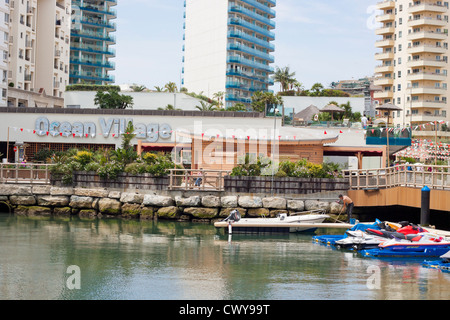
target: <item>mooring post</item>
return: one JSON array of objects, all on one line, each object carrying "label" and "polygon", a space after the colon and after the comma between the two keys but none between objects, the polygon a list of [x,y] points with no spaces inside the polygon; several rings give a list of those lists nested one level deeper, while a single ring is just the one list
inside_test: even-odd
[{"label": "mooring post", "polygon": [[420,222],[422,226],[426,226],[430,225],[430,190],[426,185],[422,190],[421,209],[421,222]]}]

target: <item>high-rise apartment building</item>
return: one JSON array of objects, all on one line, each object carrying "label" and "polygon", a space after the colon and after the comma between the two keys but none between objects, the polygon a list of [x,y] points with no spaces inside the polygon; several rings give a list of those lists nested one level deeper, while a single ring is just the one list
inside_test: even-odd
[{"label": "high-rise apartment building", "polygon": [[7,106],[7,100],[8,78],[8,69],[9,61],[8,57],[9,45],[9,36],[10,2],[9,0],[0,0],[0,78],[0,106],[2,107]]},{"label": "high-rise apartment building", "polygon": [[375,55],[380,64],[376,68],[377,79],[374,85],[381,86],[382,90],[375,93],[374,98],[380,99],[380,103],[391,103],[402,108],[402,111],[394,112],[394,125],[398,127],[415,126],[440,120],[448,120],[450,113],[448,101],[449,66],[448,59],[449,51],[448,47],[449,11],[448,2],[429,0],[412,1],[408,0],[378,2],[378,8],[384,12],[376,18],[383,25],[376,30],[376,34],[381,36],[376,45],[380,52]]},{"label": "high-rise apartment building", "polygon": [[9,61],[8,84],[12,87],[23,90],[37,92],[43,88],[48,96],[62,97],[69,79],[69,54],[70,32],[69,26],[70,14],[70,0],[10,0],[9,51]]},{"label": "high-rise apartment building", "polygon": [[112,7],[117,5],[117,0],[72,0],[72,14],[70,66],[70,84],[82,83],[99,84],[109,84],[114,82],[114,77],[108,73],[115,69],[115,63],[109,60],[115,56],[115,51],[112,47],[115,43],[115,38],[112,34],[116,29],[116,24],[111,21],[117,17],[116,10]]},{"label": "high-rise apartment building", "polygon": [[237,103],[250,104],[253,93],[257,91],[268,91],[273,82],[270,76],[274,70],[270,65],[274,62],[273,52],[275,48],[272,42],[275,38],[274,24],[276,0],[186,0],[185,2],[184,47],[182,84],[189,92],[202,93],[212,98],[216,94],[222,92],[225,96],[225,106],[229,107]]}]

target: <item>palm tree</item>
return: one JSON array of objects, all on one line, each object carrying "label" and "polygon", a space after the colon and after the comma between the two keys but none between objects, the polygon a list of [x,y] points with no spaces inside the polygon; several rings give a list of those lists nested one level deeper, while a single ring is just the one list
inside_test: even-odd
[{"label": "palm tree", "polygon": [[175,83],[174,82],[171,82],[167,83],[164,87],[166,92],[175,93],[177,92],[177,87]]},{"label": "palm tree", "polygon": [[157,92],[163,92],[164,90],[162,87],[156,86],[154,87]]},{"label": "palm tree", "polygon": [[200,101],[200,105],[202,106],[196,106],[196,108],[200,111],[217,111],[217,107],[213,105],[203,101]]},{"label": "palm tree", "polygon": [[276,67],[276,70],[273,76],[274,81],[280,83],[280,88],[282,92],[284,92],[288,90],[290,85],[295,81],[296,81],[294,77],[295,76],[295,72],[290,72],[290,67],[286,67],[282,68]]},{"label": "palm tree", "polygon": [[216,99],[217,99],[218,105],[220,107],[224,106],[223,105],[223,101],[225,94],[225,92],[221,92],[223,91],[219,92],[218,92],[213,95],[213,98]]},{"label": "palm tree", "polygon": [[259,91],[254,93],[252,97],[252,102],[251,106],[254,111],[259,112],[263,112],[267,113],[268,106],[273,105],[281,105],[283,104],[283,100],[281,96],[277,95],[276,95],[272,92],[263,92]]},{"label": "palm tree", "polygon": [[312,86],[311,91],[312,92],[311,95],[314,96],[320,96],[321,93],[324,88],[324,86],[320,83],[316,83]]}]

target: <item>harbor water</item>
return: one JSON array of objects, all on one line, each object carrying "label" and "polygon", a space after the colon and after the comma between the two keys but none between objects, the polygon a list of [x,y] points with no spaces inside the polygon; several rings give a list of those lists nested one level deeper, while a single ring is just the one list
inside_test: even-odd
[{"label": "harbor water", "polygon": [[[0,300],[238,300],[383,300],[387,299],[430,300],[450,300],[450,274],[436,270],[424,268],[421,260],[395,260],[365,258],[354,252],[338,251],[312,241],[312,234],[265,235],[228,235],[209,224],[198,224],[179,222],[122,220],[118,219],[93,219],[41,217],[24,217],[0,213]],[[316,234],[342,233],[344,230],[319,230]]]}]

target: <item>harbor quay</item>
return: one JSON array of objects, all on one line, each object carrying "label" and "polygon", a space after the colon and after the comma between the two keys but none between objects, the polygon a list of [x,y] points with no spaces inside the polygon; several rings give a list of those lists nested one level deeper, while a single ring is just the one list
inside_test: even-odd
[{"label": "harbor quay", "polygon": [[[314,194],[302,195],[270,196],[270,195],[222,192],[218,193],[191,191],[164,191],[142,190],[134,192],[123,192],[117,189],[101,188],[86,188],[58,187],[47,185],[32,186],[8,184],[0,185],[0,211],[26,216],[66,216],[77,215],[84,218],[132,218],[144,220],[161,219],[170,220],[200,222],[212,222],[225,219],[234,210],[238,210],[242,216],[253,218],[264,217],[274,217],[280,214],[307,213],[317,211],[338,216],[343,206],[338,203],[338,192],[327,191]],[[345,215],[340,216],[345,219]]]}]

